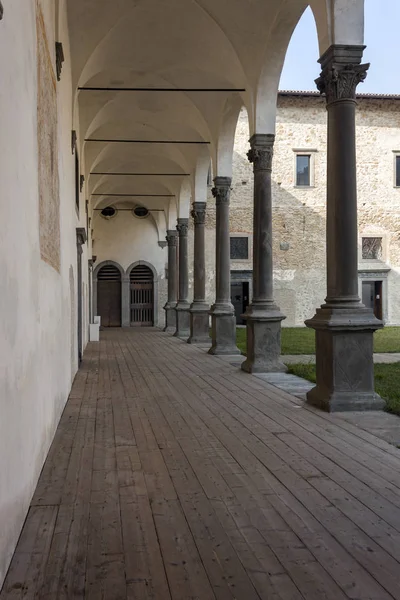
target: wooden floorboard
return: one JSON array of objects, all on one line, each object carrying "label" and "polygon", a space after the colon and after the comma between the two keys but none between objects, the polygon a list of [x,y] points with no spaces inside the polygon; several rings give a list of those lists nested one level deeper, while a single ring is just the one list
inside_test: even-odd
[{"label": "wooden floorboard", "polygon": [[171,600],[342,600],[373,600],[400,599],[400,451],[335,417],[304,406],[298,399],[178,339],[154,329],[103,331],[100,344],[89,343],[47,458],[2,591],[0,599]]}]

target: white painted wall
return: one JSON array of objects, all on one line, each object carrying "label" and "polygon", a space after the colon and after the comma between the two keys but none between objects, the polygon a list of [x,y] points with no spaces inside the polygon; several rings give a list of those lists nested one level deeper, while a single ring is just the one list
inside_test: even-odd
[{"label": "white painted wall", "polygon": [[96,257],[96,266],[107,260],[111,260],[120,264],[125,271],[133,262],[144,260],[155,268],[158,278],[158,320],[155,324],[163,327],[165,320],[163,308],[167,300],[167,281],[165,277],[165,269],[168,259],[167,248],[160,248],[158,244],[158,234],[155,224],[150,216],[144,219],[139,219],[133,216],[130,211],[121,211],[114,217],[108,220],[103,218],[97,210],[94,214],[92,224],[94,233],[93,246],[93,253]]},{"label": "white painted wall", "polygon": [[[65,27],[66,15],[62,16],[61,34],[65,56],[61,82],[57,84],[59,120],[59,153],[61,241],[61,264],[60,273],[41,260],[39,246],[37,110],[36,20],[34,0],[13,0],[5,4],[4,18],[0,23],[0,105],[1,125],[0,148],[0,208],[5,221],[0,239],[0,263],[1,283],[0,306],[0,588],[4,578],[44,461],[69,392],[73,375],[77,368],[76,330],[76,308],[72,312],[69,278],[71,265],[75,283],[74,302],[76,306],[76,227],[85,223],[83,206],[81,224],[76,217],[74,194],[74,162],[71,150],[71,136],[72,122],[68,38]],[[49,47],[54,57],[54,0],[45,0],[43,4]],[[87,250],[83,255],[84,286],[87,285]],[[71,312],[75,318],[71,325]],[[71,340],[71,331],[76,338]]]}]

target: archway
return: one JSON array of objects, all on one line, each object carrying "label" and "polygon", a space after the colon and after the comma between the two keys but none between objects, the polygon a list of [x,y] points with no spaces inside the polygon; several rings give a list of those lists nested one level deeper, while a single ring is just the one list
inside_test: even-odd
[{"label": "archway", "polygon": [[101,325],[105,327],[121,327],[122,321],[122,292],[121,288],[122,280],[122,275],[121,268],[115,263],[108,261],[98,267],[96,271],[97,297],[97,313],[101,318]]},{"label": "archway", "polygon": [[131,326],[154,326],[154,306],[155,302],[154,285],[154,277],[152,269],[148,265],[142,264],[138,264],[131,269],[130,274],[130,316]]}]

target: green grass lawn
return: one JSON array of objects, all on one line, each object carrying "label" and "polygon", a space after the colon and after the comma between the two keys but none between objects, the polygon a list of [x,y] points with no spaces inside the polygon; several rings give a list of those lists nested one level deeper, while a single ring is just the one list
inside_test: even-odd
[{"label": "green grass lawn", "polygon": [[[400,415],[400,363],[394,363],[390,364],[374,364],[375,382],[375,391],[386,401],[386,411],[395,414]],[[296,364],[288,366],[288,372],[308,380],[312,382],[316,382],[316,372],[315,365]]]},{"label": "green grass lawn", "polygon": [[[282,328],[282,341],[281,339],[282,354],[296,355],[303,354],[315,354],[315,331],[305,327],[303,328]],[[379,353],[383,353],[400,352],[400,327],[387,327],[374,333],[374,352]],[[237,344],[242,353],[246,353],[246,328],[237,328]]]}]

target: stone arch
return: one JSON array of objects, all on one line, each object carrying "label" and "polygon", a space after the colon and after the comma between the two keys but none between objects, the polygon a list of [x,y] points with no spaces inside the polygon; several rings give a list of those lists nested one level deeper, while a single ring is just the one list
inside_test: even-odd
[{"label": "stone arch", "polygon": [[[126,276],[129,285],[130,279],[130,274],[133,269],[137,266],[146,266],[152,271],[153,275],[153,312],[154,324],[158,323],[159,311],[158,312],[159,296],[159,280],[161,279],[155,268],[152,264],[147,261],[143,260],[139,260],[134,262],[127,268],[126,272]],[[128,288],[128,295],[130,291]],[[130,297],[129,300],[130,303]]]},{"label": "stone arch", "polygon": [[105,266],[114,266],[120,271],[121,275],[121,322],[122,326],[129,326],[129,322],[130,321],[126,322],[126,316],[128,311],[129,303],[127,308],[126,301],[126,275],[125,271],[122,266],[118,263],[112,260],[105,260],[97,265],[93,272],[93,281],[92,292],[93,296],[92,300],[93,304],[93,314],[97,316],[97,285],[98,283],[97,276],[101,268]]}]

